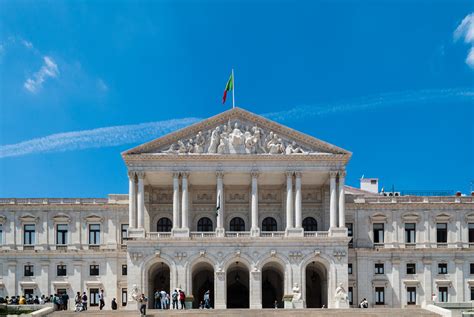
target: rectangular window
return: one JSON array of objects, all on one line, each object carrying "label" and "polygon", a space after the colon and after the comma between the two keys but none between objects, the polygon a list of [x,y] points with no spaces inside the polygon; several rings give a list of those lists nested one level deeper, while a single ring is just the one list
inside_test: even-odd
[{"label": "rectangular window", "polygon": [[25,224],[24,227],[24,244],[27,245],[34,245],[35,243],[35,225],[33,224]]},{"label": "rectangular window", "polygon": [[24,276],[26,277],[30,277],[34,276],[34,266],[32,265],[25,265],[24,268]]},{"label": "rectangular window", "polygon": [[23,292],[25,296],[25,297],[29,298],[27,297],[33,297],[34,293],[34,289],[24,289],[24,292]]},{"label": "rectangular window", "polygon": [[348,290],[348,295],[349,305],[353,305],[353,287],[349,287]]},{"label": "rectangular window", "polygon": [[474,275],[474,263],[470,263],[470,274],[473,275]]},{"label": "rectangular window", "polygon": [[414,244],[416,241],[416,224],[414,223],[405,223],[405,243],[410,244]]},{"label": "rectangular window", "polygon": [[448,272],[448,270],[447,263],[439,263],[438,266],[438,274],[447,274]]},{"label": "rectangular window", "polygon": [[380,244],[384,243],[384,224],[382,223],[377,223],[373,224],[374,243],[380,243]]},{"label": "rectangular window", "polygon": [[353,246],[353,224],[351,223],[346,223],[346,226],[348,230],[348,237],[352,238],[351,239],[349,242],[349,247],[352,248]]},{"label": "rectangular window", "polygon": [[90,302],[90,306],[98,306],[99,302],[99,289],[92,288],[91,290],[90,288],[90,294],[89,298]]},{"label": "rectangular window", "polygon": [[437,232],[437,243],[447,243],[447,224],[445,223],[438,223],[436,224]]},{"label": "rectangular window", "polygon": [[384,287],[375,287],[375,304],[378,305],[384,305]]},{"label": "rectangular window", "polygon": [[406,274],[416,274],[416,264],[414,263],[407,263],[406,266]]},{"label": "rectangular window", "polygon": [[127,275],[127,265],[122,265],[122,275],[125,276]]},{"label": "rectangular window", "polygon": [[124,244],[124,240],[128,237],[128,231],[129,225],[127,224],[122,224],[121,227],[121,244]]},{"label": "rectangular window", "polygon": [[122,297],[121,295],[122,301],[121,299],[122,305],[122,306],[126,306],[127,304],[127,288],[122,288],[122,293],[121,291]]},{"label": "rectangular window", "polygon": [[89,245],[99,245],[100,243],[100,224],[90,224],[89,227]]},{"label": "rectangular window", "polygon": [[4,244],[3,243],[3,224],[0,224],[0,245]]},{"label": "rectangular window", "polygon": [[439,297],[438,295],[439,302],[448,302],[448,288],[446,287],[440,287],[438,288],[439,292]]},{"label": "rectangular window", "polygon": [[56,239],[56,244],[59,245],[65,245],[69,242],[67,242],[68,226],[67,224],[66,224],[57,224],[56,229],[57,234]]},{"label": "rectangular window", "polygon": [[90,276],[99,276],[99,265],[90,265]]},{"label": "rectangular window", "polygon": [[353,274],[353,268],[352,263],[348,263],[348,274]]},{"label": "rectangular window", "polygon": [[407,305],[416,305],[416,287],[407,287]]},{"label": "rectangular window", "polygon": [[67,274],[67,272],[66,265],[57,265],[57,276],[66,276]]},{"label": "rectangular window", "polygon": [[469,223],[468,226],[468,239],[469,243],[474,243],[474,223]]},{"label": "rectangular window", "polygon": [[376,263],[375,266],[375,274],[384,274],[384,264],[382,263]]}]

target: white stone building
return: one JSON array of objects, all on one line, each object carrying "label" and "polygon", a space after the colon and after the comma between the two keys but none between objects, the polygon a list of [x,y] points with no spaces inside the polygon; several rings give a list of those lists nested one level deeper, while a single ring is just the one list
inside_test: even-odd
[{"label": "white stone building", "polygon": [[129,195],[109,195],[109,199],[0,199],[0,297],[29,293],[37,295],[68,292],[71,298],[78,291],[87,291],[93,306],[99,289],[105,289],[107,309],[113,297],[117,298],[120,308],[134,308],[130,298],[132,288],[144,293],[152,300],[154,290],[182,288],[196,307],[206,290],[211,290],[211,304],[216,308],[248,307],[253,308],[283,306],[283,298],[294,307],[347,307],[367,298],[371,306],[403,307],[431,303],[433,293],[436,301],[462,302],[474,299],[474,197],[443,196],[439,197],[417,196],[384,197],[378,194],[378,179],[362,179],[362,190],[345,186],[346,165],[351,157],[350,152],[288,128],[241,109],[236,108],[122,153],[128,169]]}]

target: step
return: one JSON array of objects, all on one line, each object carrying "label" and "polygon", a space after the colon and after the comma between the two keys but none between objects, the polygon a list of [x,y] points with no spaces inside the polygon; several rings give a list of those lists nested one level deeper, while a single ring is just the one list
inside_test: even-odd
[{"label": "step", "polygon": [[[147,317],[177,317],[185,315],[188,316],[198,316],[209,317],[213,316],[234,317],[295,317],[295,315],[302,316],[316,316],[333,317],[340,316],[363,317],[412,317],[416,316],[429,317],[440,316],[429,311],[417,308],[409,308],[405,309],[397,308],[376,308],[362,309],[352,308],[350,309],[257,309],[252,309],[202,310],[197,309],[189,310],[147,310]],[[106,316],[123,317],[133,316],[137,317],[141,316],[138,311],[124,311],[126,310],[112,311],[108,310],[100,311],[89,310],[89,311],[77,313],[73,312],[55,312],[50,316],[61,317],[72,316],[93,317],[102,317]]]}]

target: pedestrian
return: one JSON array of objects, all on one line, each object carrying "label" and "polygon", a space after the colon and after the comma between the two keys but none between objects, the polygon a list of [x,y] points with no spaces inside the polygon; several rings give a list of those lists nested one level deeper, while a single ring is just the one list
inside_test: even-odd
[{"label": "pedestrian", "polygon": [[210,307],[210,292],[208,289],[204,294],[204,307],[207,309],[211,308]]},{"label": "pedestrian", "polygon": [[142,293],[138,301],[139,301],[140,307],[140,312],[142,317],[146,317],[146,307],[148,299],[147,299],[143,293]]},{"label": "pedestrian", "polygon": [[185,293],[181,290],[179,290],[179,300],[181,305],[181,309],[185,309]]},{"label": "pedestrian", "polygon": [[173,309],[178,309],[178,302],[179,294],[177,290],[175,289],[172,294],[172,305]]},{"label": "pedestrian", "polygon": [[114,297],[111,303],[111,309],[113,310],[117,310],[118,306],[115,298]]},{"label": "pedestrian", "polygon": [[278,303],[276,299],[274,302],[274,308],[277,309],[278,307]]},{"label": "pedestrian", "polygon": [[104,291],[102,288],[99,294],[99,299],[100,305],[99,307],[101,311],[105,305]]},{"label": "pedestrian", "polygon": [[68,310],[68,306],[69,296],[66,292],[61,295],[61,299],[63,307],[63,310]]},{"label": "pedestrian", "polygon": [[160,302],[161,308],[162,310],[166,309],[167,305],[166,301],[167,299],[167,295],[166,291],[162,290],[160,292]]},{"label": "pedestrian", "polygon": [[85,311],[87,310],[88,298],[85,291],[84,293],[83,291],[82,299],[81,297],[83,308],[84,312]]},{"label": "pedestrian", "polygon": [[159,309],[160,307],[160,292],[157,290],[155,290],[154,295],[154,307],[155,309]]},{"label": "pedestrian", "polygon": [[432,295],[432,302],[435,303],[437,299],[437,297],[435,293],[432,293],[431,297]]}]

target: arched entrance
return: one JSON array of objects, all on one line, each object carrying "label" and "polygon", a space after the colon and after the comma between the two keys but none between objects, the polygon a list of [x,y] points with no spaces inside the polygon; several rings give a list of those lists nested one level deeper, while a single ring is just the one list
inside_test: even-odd
[{"label": "arched entrance", "polygon": [[279,263],[271,262],[264,265],[262,269],[262,308],[275,308],[275,300],[279,308],[283,308],[283,304],[284,282],[284,270]]},{"label": "arched entrance", "polygon": [[324,265],[320,263],[313,261],[306,266],[306,308],[320,308],[324,305],[327,309],[328,306],[327,293],[328,286],[327,277],[327,271]]},{"label": "arched entrance", "polygon": [[170,291],[170,269],[168,265],[163,262],[158,262],[153,265],[149,270],[149,274],[148,279],[149,283],[148,290],[148,295],[147,293],[148,298],[149,308],[155,308],[154,292],[159,291],[165,290],[169,295]]},{"label": "arched entrance", "polygon": [[207,290],[210,294],[210,307],[213,308],[214,306],[214,270],[211,264],[204,262],[195,264],[192,271],[192,293],[194,297],[193,308],[199,308],[201,300],[204,304],[204,295]]},{"label": "arched entrance", "polygon": [[227,308],[249,308],[249,272],[247,267],[242,263],[237,261],[230,266],[227,270],[227,275],[226,279],[227,283]]}]

